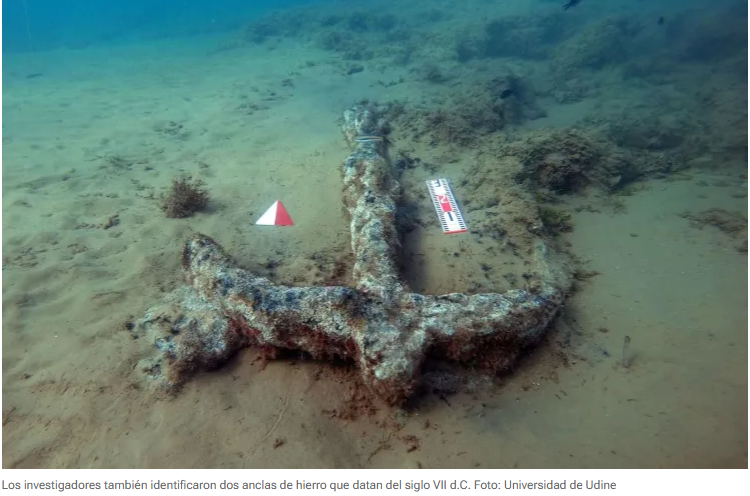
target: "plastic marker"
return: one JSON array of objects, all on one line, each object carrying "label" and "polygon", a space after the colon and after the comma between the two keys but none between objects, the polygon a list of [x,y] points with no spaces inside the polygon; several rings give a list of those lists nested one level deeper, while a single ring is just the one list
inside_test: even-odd
[{"label": "plastic marker", "polygon": [[431,198],[436,210],[440,223],[445,234],[450,234],[466,232],[468,231],[466,224],[456,202],[452,191],[446,179],[426,180]]},{"label": "plastic marker", "polygon": [[277,200],[259,219],[255,225],[293,226],[294,224],[289,214],[281,202]]}]

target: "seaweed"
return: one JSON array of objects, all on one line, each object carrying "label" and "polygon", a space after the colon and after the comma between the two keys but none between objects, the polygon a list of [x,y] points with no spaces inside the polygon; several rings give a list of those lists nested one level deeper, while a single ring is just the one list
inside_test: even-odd
[{"label": "seaweed", "polygon": [[198,211],[205,209],[210,200],[209,193],[204,187],[204,183],[200,180],[192,180],[190,177],[184,176],[172,178],[172,188],[169,194],[163,198],[161,207],[165,212],[167,218],[183,218],[188,217]]},{"label": "seaweed", "polygon": [[570,221],[571,219],[571,215],[567,213],[547,207],[539,207],[539,216],[544,226],[545,230],[552,234],[557,234],[563,232],[568,232],[572,230],[573,226]]},{"label": "seaweed", "polygon": [[461,116],[441,110],[436,110],[426,113],[425,120],[428,128],[436,139],[443,142],[463,146],[468,145],[474,138],[471,127]]}]

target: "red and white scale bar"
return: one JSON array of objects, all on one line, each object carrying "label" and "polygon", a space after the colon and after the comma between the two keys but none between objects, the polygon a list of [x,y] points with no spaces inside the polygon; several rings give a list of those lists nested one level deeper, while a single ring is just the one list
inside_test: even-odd
[{"label": "red and white scale bar", "polygon": [[468,231],[466,224],[458,207],[451,189],[446,179],[426,180],[428,188],[440,222],[444,233],[449,234],[460,233]]}]

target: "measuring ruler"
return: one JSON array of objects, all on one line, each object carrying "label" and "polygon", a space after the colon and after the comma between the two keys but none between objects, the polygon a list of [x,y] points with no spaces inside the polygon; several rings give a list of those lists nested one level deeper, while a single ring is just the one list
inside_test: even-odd
[{"label": "measuring ruler", "polygon": [[445,234],[450,234],[468,232],[466,224],[456,202],[452,191],[446,179],[426,180],[432,201],[435,207],[440,223]]}]

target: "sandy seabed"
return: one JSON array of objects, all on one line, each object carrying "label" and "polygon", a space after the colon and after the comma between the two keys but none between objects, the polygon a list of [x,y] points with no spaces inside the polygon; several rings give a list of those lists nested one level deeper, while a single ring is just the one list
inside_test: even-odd
[{"label": "sandy seabed", "polygon": [[[573,210],[574,231],[562,235],[589,270],[602,273],[581,283],[551,335],[568,337],[567,366],[552,341],[540,347],[500,384],[471,393],[424,396],[412,410],[385,410],[347,422],[329,414],[346,400],[347,374],[338,367],[301,360],[263,363],[256,350],[245,350],[223,370],[199,374],[171,399],[152,395],[135,369],[138,361],[152,353],[151,343],[133,339],[125,327],[180,282],[179,265],[182,242],[193,231],[213,236],[246,267],[260,272],[278,264],[272,275],[278,280],[305,283],[312,254],[346,251],[349,230],[341,208],[340,164],[348,153],[337,123],[342,111],[361,98],[418,100],[422,82],[385,87],[376,82],[410,76],[400,68],[346,75],[327,52],[280,41],[271,52],[263,45],[210,53],[203,39],[192,46],[180,43],[37,54],[41,76],[27,80],[26,58],[4,57],[2,186],[3,322],[3,468],[190,467],[404,468],[653,467],[747,467],[747,259],[726,235],[710,226],[698,230],[679,214],[713,208],[747,211],[747,200],[740,181],[727,187],[727,172],[700,170],[668,180],[656,179],[623,200],[625,212]],[[157,198],[181,172],[204,180],[212,195],[211,209],[188,219],[165,219]],[[425,275],[419,286],[426,291],[446,291],[453,276],[443,264],[430,262],[431,253],[472,248],[472,235],[445,237],[434,229],[425,233]],[[259,228],[253,223],[276,198],[284,202],[296,225],[292,228]],[[628,370],[618,364],[625,335],[630,336],[633,359]],[[552,108],[547,121],[566,120]]]}]

